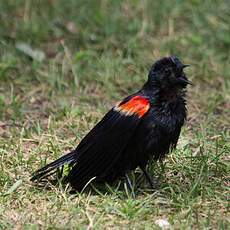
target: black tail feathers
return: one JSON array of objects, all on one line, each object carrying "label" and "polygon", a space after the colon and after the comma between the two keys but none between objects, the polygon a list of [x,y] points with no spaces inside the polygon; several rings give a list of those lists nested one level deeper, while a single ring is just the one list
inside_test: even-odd
[{"label": "black tail feathers", "polygon": [[65,164],[69,164],[75,161],[76,159],[76,151],[73,151],[63,156],[40,169],[33,173],[33,174],[30,180],[33,181],[38,181],[45,177],[46,177],[55,173],[54,170],[64,165]]}]

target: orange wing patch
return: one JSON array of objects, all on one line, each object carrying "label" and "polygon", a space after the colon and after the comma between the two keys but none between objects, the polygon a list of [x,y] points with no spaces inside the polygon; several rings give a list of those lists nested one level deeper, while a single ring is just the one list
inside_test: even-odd
[{"label": "orange wing patch", "polygon": [[127,116],[136,115],[140,118],[149,110],[150,106],[149,101],[145,98],[141,96],[135,96],[127,102],[123,104],[118,104],[118,105],[114,107],[114,110],[122,113]]}]

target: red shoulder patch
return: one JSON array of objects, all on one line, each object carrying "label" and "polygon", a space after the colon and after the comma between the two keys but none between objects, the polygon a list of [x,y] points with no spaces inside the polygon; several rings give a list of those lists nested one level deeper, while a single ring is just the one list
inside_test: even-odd
[{"label": "red shoulder patch", "polygon": [[123,103],[121,103],[114,107],[114,110],[122,113],[127,116],[136,115],[140,118],[148,111],[150,107],[150,103],[149,103],[148,99],[145,98],[141,96],[135,96],[128,101],[122,104]]}]

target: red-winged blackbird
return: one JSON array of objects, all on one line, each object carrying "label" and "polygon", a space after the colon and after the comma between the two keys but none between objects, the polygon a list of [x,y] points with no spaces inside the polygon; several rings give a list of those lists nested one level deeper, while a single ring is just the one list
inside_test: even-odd
[{"label": "red-winged blackbird", "polygon": [[163,58],[154,63],[150,70],[147,81],[144,85],[141,90],[127,97],[122,101],[113,107],[91,131],[85,136],[76,149],[35,172],[31,180],[36,181],[53,174],[56,168],[59,168],[65,164],[69,165],[71,169],[66,177],[66,181],[75,189],[79,191],[93,178],[99,182],[111,182],[123,176],[127,176],[127,172],[133,170],[139,166],[153,188],[152,182],[146,170],[146,166],[149,160],[153,159],[156,160],[162,159],[170,150],[176,147],[182,126],[186,118],[186,101],[185,99],[186,87],[189,82],[183,70],[187,65],[182,64],[177,57],[172,56]]}]

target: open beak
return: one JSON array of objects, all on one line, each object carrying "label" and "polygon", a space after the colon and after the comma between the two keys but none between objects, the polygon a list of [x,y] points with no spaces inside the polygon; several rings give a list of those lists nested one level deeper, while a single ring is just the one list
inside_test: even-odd
[{"label": "open beak", "polygon": [[193,84],[191,81],[187,80],[185,80],[186,83],[190,85],[194,85]]},{"label": "open beak", "polygon": [[[179,78],[181,79],[179,80],[185,84],[193,85],[192,82],[185,78]],[[186,64],[182,66],[182,70],[183,69],[188,67],[191,66]]]},{"label": "open beak", "polygon": [[183,65],[182,68],[183,69],[190,66],[191,65]]},{"label": "open beak", "polygon": [[181,77],[180,79],[179,77],[179,82],[186,85],[189,84],[189,85],[193,85],[192,82],[185,78]]}]

